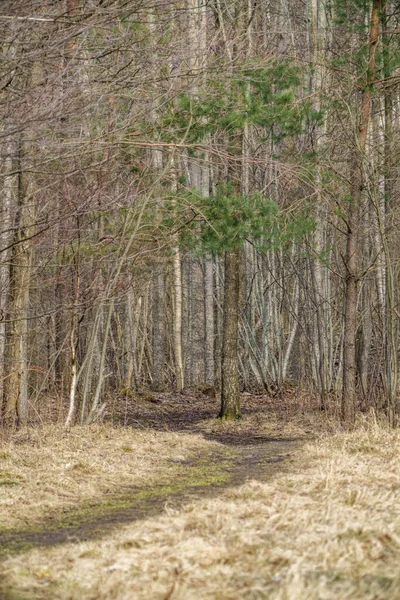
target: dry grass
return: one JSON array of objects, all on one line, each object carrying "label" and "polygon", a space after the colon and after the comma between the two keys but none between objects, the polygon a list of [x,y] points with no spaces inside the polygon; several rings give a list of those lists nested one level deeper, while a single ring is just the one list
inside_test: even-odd
[{"label": "dry grass", "polygon": [[23,527],[34,523],[50,513],[74,507],[78,504],[93,499],[101,501],[101,496],[130,486],[152,485],[161,475],[168,476],[174,469],[173,461],[185,460],[194,452],[210,447],[210,443],[197,436],[139,430],[101,425],[75,427],[69,431],[60,426],[45,426],[41,428],[24,430],[15,435],[11,441],[0,445],[0,528]]},{"label": "dry grass", "polygon": [[217,499],[194,501],[178,511],[171,505],[163,516],[117,529],[113,536],[100,541],[32,551],[3,563],[7,583],[20,593],[27,590],[29,599],[95,600],[236,600],[240,599],[307,600],[400,600],[400,432],[387,431],[375,424],[365,423],[356,433],[323,434],[317,441],[307,444],[292,463],[289,474],[283,474],[269,482],[251,481],[237,489],[231,489]]}]

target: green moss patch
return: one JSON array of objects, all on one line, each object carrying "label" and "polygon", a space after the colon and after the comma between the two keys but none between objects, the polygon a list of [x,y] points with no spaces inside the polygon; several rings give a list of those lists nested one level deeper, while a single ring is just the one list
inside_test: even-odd
[{"label": "green moss patch", "polygon": [[23,552],[37,546],[47,546],[71,541],[92,539],[103,535],[118,524],[137,520],[159,513],[169,499],[173,498],[178,502],[184,500],[187,494],[194,493],[201,495],[204,490],[228,485],[232,475],[232,466],[236,453],[227,447],[218,452],[211,452],[192,458],[189,462],[174,464],[173,470],[165,477],[161,477],[156,485],[144,488],[134,487],[105,496],[100,503],[89,501],[71,510],[54,513],[41,522],[20,530],[1,528],[0,543],[0,557]]}]

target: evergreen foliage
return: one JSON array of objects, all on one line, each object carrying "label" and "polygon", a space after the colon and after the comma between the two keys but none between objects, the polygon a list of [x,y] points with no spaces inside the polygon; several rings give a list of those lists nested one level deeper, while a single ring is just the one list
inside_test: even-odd
[{"label": "evergreen foliage", "polygon": [[292,219],[283,213],[276,202],[260,193],[245,195],[235,194],[232,186],[228,184],[220,187],[215,196],[205,197],[195,193],[184,193],[166,203],[166,216],[161,226],[168,230],[180,223],[179,229],[181,245],[196,252],[205,253],[220,254],[225,251],[243,247],[245,241],[251,241],[258,249],[266,251],[278,248],[294,239],[298,240],[314,228],[314,220],[305,212]]},{"label": "evergreen foliage", "polygon": [[181,93],[175,101],[170,103],[158,134],[167,141],[173,141],[183,136],[188,143],[195,143],[204,139],[207,135],[221,131],[228,133],[235,133],[246,125],[257,125],[265,129],[266,135],[276,142],[282,140],[285,136],[299,134],[304,128],[305,121],[319,123],[322,118],[322,114],[314,110],[311,103],[301,97],[302,74],[299,68],[287,60],[270,60],[265,65],[253,64],[249,61],[238,67],[231,73],[224,74],[212,72],[204,89],[196,95]]},{"label": "evergreen foliage", "polygon": [[[277,143],[288,137],[300,134],[307,128],[318,125],[322,119],[322,113],[314,109],[309,101],[302,98],[302,83],[303,75],[299,67],[289,60],[270,60],[263,64],[247,61],[221,76],[221,72],[211,72],[204,88],[196,94],[181,93],[175,101],[169,104],[162,120],[159,135],[162,140],[173,142],[183,138],[188,146],[200,143],[210,135],[224,132],[232,141],[229,151],[235,153],[234,136],[242,131],[246,125],[259,126],[264,132],[264,142],[268,139]],[[293,239],[297,239],[314,228],[314,221],[305,213],[290,219],[285,218],[276,202],[260,193],[245,195],[237,194],[232,184],[221,185],[214,197],[203,197],[196,191],[184,192],[165,204],[166,216],[162,224],[162,228],[179,228],[181,244],[195,251],[217,253],[243,246],[245,240],[250,240],[260,249],[271,250]],[[196,149],[188,148],[188,155],[196,155]]]}]

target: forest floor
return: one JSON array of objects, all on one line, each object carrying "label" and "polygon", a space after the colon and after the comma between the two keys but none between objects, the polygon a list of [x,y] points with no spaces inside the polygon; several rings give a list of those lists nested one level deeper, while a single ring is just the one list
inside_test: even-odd
[{"label": "forest floor", "polygon": [[355,432],[342,432],[335,418],[319,412],[311,400],[291,392],[285,399],[243,396],[243,420],[233,423],[216,421],[218,402],[199,391],[189,391],[179,397],[166,394],[155,396],[144,392],[112,405],[106,424],[76,427],[68,431],[60,425],[46,425],[22,430],[0,444],[0,600],[201,600],[275,599],[280,600],[400,599],[400,434],[379,425],[373,417],[363,418]]}]

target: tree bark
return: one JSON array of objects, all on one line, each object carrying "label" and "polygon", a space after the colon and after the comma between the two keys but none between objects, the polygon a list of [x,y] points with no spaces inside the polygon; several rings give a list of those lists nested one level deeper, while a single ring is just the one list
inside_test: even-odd
[{"label": "tree bark", "polygon": [[221,408],[219,416],[224,419],[237,419],[241,417],[240,395],[238,365],[238,336],[239,312],[240,268],[240,249],[234,249],[225,252],[225,275],[224,298],[223,338],[222,347],[221,384]]},{"label": "tree bark", "polygon": [[[151,389],[156,392],[163,392],[165,384],[166,342],[165,288],[165,266],[160,262],[156,262],[152,276],[152,345],[151,378]],[[149,10],[149,33],[153,50],[153,67],[156,73],[158,67],[157,62],[157,42],[154,10]],[[159,180],[161,176],[163,168],[163,152],[156,147],[151,149],[151,160],[155,175]],[[159,181],[155,191],[156,200],[155,205],[155,210],[158,211],[162,205],[162,189]],[[151,117],[155,123],[157,120],[157,112],[153,111]]]},{"label": "tree bark", "polygon": [[173,248],[173,255],[174,307],[174,343],[175,365],[176,387],[178,392],[182,391],[184,384],[184,371],[182,351],[182,284],[181,261],[180,252],[178,247]]},{"label": "tree bark", "polygon": [[164,273],[163,265],[157,264],[154,269],[152,280],[152,372],[151,370],[152,378],[151,387],[154,392],[162,392],[164,388],[165,352],[165,322],[164,299],[165,292]]},{"label": "tree bark", "polygon": [[31,271],[31,257],[32,253],[29,242],[25,241],[29,236],[29,224],[33,222],[30,205],[34,201],[28,197],[28,187],[22,184],[22,150],[21,145],[18,150],[19,173],[18,180],[18,202],[15,227],[15,235],[11,261],[10,289],[8,311],[8,322],[6,337],[7,341],[3,406],[3,419],[8,426],[19,425],[27,422],[28,412],[27,341],[28,331],[26,321],[28,315],[29,301],[29,291]]},{"label": "tree bark", "polygon": [[356,405],[356,353],[357,305],[357,286],[359,275],[358,270],[359,264],[358,232],[360,225],[359,209],[361,204],[364,179],[364,170],[363,161],[371,110],[371,87],[375,79],[376,69],[376,55],[379,33],[380,14],[382,9],[383,0],[373,0],[369,40],[369,52],[368,69],[361,100],[361,107],[356,142],[357,146],[355,150],[351,170],[350,202],[346,222],[347,229],[346,252],[345,262],[346,268],[345,303],[343,366],[343,380],[341,410],[342,421],[350,425],[354,422]]},{"label": "tree bark", "polygon": [[205,382],[207,385],[214,386],[215,380],[214,355],[214,338],[215,334],[214,327],[214,285],[213,262],[213,258],[207,256],[204,261],[205,277],[205,301],[204,305],[205,321]]},{"label": "tree bark", "polygon": [[[16,152],[16,145],[13,140],[9,140],[6,149],[6,157],[4,161],[4,169],[6,173],[4,177],[2,190],[3,192],[1,211],[2,223],[2,231],[0,235],[0,239],[2,248],[8,248],[12,239],[12,207],[15,202],[15,197],[17,194],[17,175],[7,175],[7,172],[13,172],[14,161],[13,159]],[[10,287],[10,260],[11,250],[2,250],[1,256],[0,273],[0,313],[2,316],[0,323],[0,406],[3,401],[4,395],[4,382],[5,368],[6,346],[6,323],[4,317],[7,311]]]}]

